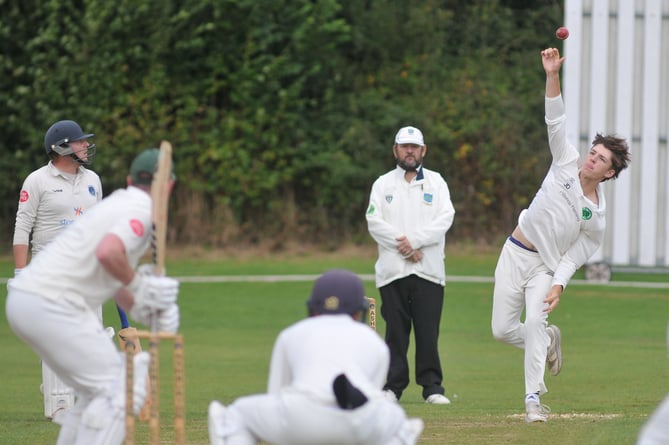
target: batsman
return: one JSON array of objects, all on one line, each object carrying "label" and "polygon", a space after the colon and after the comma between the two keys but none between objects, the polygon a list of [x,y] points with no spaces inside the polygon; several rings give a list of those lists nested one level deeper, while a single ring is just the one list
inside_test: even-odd
[{"label": "batsman", "polygon": [[[157,149],[148,149],[141,152],[132,162],[126,188],[117,190],[79,218],[41,251],[19,275],[8,284],[6,314],[12,331],[33,349],[76,393],[76,403],[62,418],[57,445],[121,445],[125,432],[125,360],[95,314],[95,310],[111,298],[137,322],[164,332],[176,332],[179,325],[178,280],[154,273],[154,265],[148,264],[137,267],[140,260],[150,248],[153,230],[151,184],[162,152]],[[146,396],[146,379],[149,363],[149,353],[137,353],[134,359],[135,374],[133,408],[138,414]],[[174,176],[169,176],[168,194],[174,183]]]}]

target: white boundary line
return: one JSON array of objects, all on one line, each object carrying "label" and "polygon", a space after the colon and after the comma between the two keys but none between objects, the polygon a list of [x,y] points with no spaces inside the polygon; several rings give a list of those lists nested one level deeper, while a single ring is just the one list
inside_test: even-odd
[{"label": "white boundary line", "polygon": [[[317,274],[297,274],[293,275],[227,275],[205,276],[187,276],[173,277],[183,283],[206,283],[229,282],[306,282],[315,280],[321,275]],[[669,289],[669,282],[639,282],[627,281],[595,282],[579,279],[570,281],[571,285],[603,286],[610,287],[651,288],[658,289]],[[493,283],[494,277],[478,276],[446,276],[446,282]],[[375,277],[371,274],[358,274],[363,281],[374,281]],[[7,283],[8,278],[0,278],[0,283]]]},{"label": "white boundary line", "polygon": [[[228,282],[294,282],[313,281],[321,275],[307,274],[297,275],[231,275],[209,276],[190,276],[176,277],[180,282],[189,283]],[[593,282],[585,280],[571,280],[569,284],[576,285],[594,285],[612,287],[648,288],[669,289],[669,283],[655,282],[612,281],[607,283]],[[493,277],[475,276],[446,276],[446,282],[494,283]],[[359,274],[360,278],[365,281],[374,281],[375,277],[371,274]]]}]

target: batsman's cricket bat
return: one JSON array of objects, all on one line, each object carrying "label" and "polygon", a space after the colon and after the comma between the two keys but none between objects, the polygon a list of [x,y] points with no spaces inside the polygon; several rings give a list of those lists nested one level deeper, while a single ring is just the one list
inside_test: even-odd
[{"label": "batsman's cricket bat", "polygon": [[[172,146],[170,142],[163,140],[160,145],[160,150],[157,167],[153,177],[151,187],[153,233],[152,237],[154,270],[157,275],[163,275],[165,271],[165,261],[169,192],[172,164]],[[159,430],[159,353],[157,330],[157,324],[158,314],[153,314],[151,331],[152,335],[149,339],[150,367],[150,415],[149,422],[150,444],[155,445],[160,443]]]},{"label": "batsman's cricket bat", "polygon": [[162,141],[160,147],[160,153],[156,172],[154,174],[151,186],[153,228],[153,259],[155,266],[155,273],[159,275],[164,274],[165,268],[165,259],[169,190],[169,186],[171,178],[172,152],[172,145],[167,141]]}]

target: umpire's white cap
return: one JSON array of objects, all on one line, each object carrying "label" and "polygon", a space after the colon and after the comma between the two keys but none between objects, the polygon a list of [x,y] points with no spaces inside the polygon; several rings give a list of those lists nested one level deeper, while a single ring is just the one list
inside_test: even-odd
[{"label": "umpire's white cap", "polygon": [[422,146],[425,145],[423,135],[419,129],[412,126],[408,126],[400,129],[397,133],[394,141],[398,144],[414,144]]}]

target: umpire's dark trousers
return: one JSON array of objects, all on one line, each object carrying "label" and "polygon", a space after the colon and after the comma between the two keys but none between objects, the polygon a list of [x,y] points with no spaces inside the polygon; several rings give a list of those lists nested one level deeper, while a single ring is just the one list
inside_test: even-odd
[{"label": "umpire's dark trousers", "polygon": [[407,356],[412,325],[415,333],[415,369],[416,383],[423,387],[422,395],[424,399],[433,393],[444,394],[442,383],[443,377],[438,348],[438,341],[445,288],[439,284],[428,281],[415,275],[411,275],[391,282],[379,289],[382,302],[381,314],[386,323],[385,340],[390,350],[390,367],[384,389],[391,389],[399,399],[403,391],[409,384],[409,368]]}]

